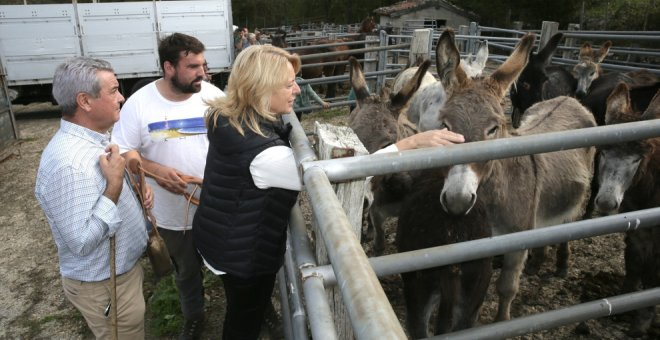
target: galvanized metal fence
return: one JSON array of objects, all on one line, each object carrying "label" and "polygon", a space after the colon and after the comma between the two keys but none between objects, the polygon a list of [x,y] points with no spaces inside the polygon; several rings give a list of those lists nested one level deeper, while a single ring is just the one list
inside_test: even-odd
[{"label": "galvanized metal fence", "polygon": [[[651,209],[599,218],[467,242],[372,258],[367,258],[330,184],[397,172],[426,169],[464,163],[584,147],[618,143],[660,136],[660,120],[632,123],[457,145],[447,147],[327,160],[318,160],[306,134],[293,114],[286,116],[293,126],[291,140],[320,233],[315,241],[326,244],[331,265],[317,265],[308,232],[299,207],[292,210],[285,266],[279,276],[282,299],[287,339],[338,339],[331,309],[324,289],[334,285],[339,287],[357,339],[405,339],[405,334],[376,277],[424,269],[579,239],[660,225],[660,208]],[[440,336],[432,339],[504,338],[557,327],[598,317],[612,315],[660,303],[660,287],[595,301]],[[378,48],[367,51],[382,54],[377,57],[379,65],[376,71],[367,74],[367,78],[383,78],[401,68],[393,54],[411,53],[404,42],[412,37],[381,34]],[[464,53],[470,53],[470,41],[487,38],[490,45],[506,50],[513,47],[522,32],[475,26],[467,29],[470,34],[456,36],[464,41]],[[483,31],[489,31],[515,36],[482,36]],[[336,76],[324,80],[345,81],[348,76]],[[574,38],[591,38],[588,34],[572,33]],[[656,50],[647,52],[654,58],[660,56]],[[392,46],[386,43],[393,37],[398,43]],[[321,83],[321,80],[307,80],[308,83]],[[347,105],[345,100],[333,104]],[[499,60],[499,56],[491,54],[492,59]]]},{"label": "galvanized metal fence", "polygon": [[[603,41],[612,40],[613,44],[608,56],[600,65],[607,71],[629,71],[643,68],[660,75],[660,31],[579,31],[576,24],[569,25],[566,30],[559,30],[557,22],[543,22],[541,30],[531,30],[537,34],[537,42],[543,46],[553,34],[560,32],[565,33],[564,44],[558,47],[552,62],[570,67],[578,62],[578,52],[582,43],[589,42],[597,49]],[[367,65],[372,65],[365,75],[368,79],[375,79],[371,89],[375,93],[407,65],[411,53],[410,46],[413,45],[414,33],[418,31],[403,30],[396,34],[388,34],[384,31],[380,31],[378,39],[353,41],[347,44],[366,46],[362,48],[343,52],[322,53],[304,56],[310,59],[335,55],[347,55],[373,52],[370,57],[363,60]],[[521,36],[531,31],[481,26],[474,22],[469,25],[458,27],[456,38],[462,57],[476,54],[477,42],[483,40],[488,42],[490,48],[489,61],[503,62],[508,56]],[[304,31],[296,32],[293,38],[287,38],[298,47],[288,48],[292,52],[321,37],[356,37],[355,33],[324,31]],[[307,79],[300,84],[348,83],[348,74],[314,79]],[[434,47],[444,27],[433,29],[421,29],[430,31],[432,36],[425,55],[435,63]],[[332,107],[343,106],[355,103],[344,96],[328,99]],[[298,112],[306,112],[323,109],[320,104],[299,109]],[[341,45],[346,43],[322,45],[328,47]],[[435,66],[431,65],[430,71],[435,73]],[[333,63],[346,64],[346,60]],[[318,63],[306,67],[318,66]],[[332,63],[320,63],[327,66]]]},{"label": "galvanized metal fence", "polygon": [[[462,243],[367,259],[335,195],[331,183],[403,171],[418,170],[470,162],[570,149],[594,145],[604,145],[660,136],[660,120],[632,123],[450,146],[446,147],[328,160],[316,160],[313,149],[297,120],[289,115],[288,119],[293,123],[292,145],[304,175],[304,181],[317,222],[322,232],[322,239],[315,242],[325,242],[331,259],[331,265],[317,267],[302,217],[296,208],[292,213],[290,245],[285,272],[289,273],[286,287],[291,299],[295,292],[304,294],[307,310],[293,313],[296,326],[292,332],[307,338],[306,328],[301,316],[306,315],[313,339],[337,339],[324,288],[336,284],[341,289],[357,339],[406,338],[377,280],[377,276],[388,275],[446,265],[504,253],[617,232],[660,225],[660,208],[652,209],[582,221]],[[487,325],[437,338],[503,338],[555,327],[605,315],[611,315],[660,303],[660,288],[614,297],[606,297],[602,300],[495,324]],[[294,298],[294,306],[299,306],[298,298]]]}]

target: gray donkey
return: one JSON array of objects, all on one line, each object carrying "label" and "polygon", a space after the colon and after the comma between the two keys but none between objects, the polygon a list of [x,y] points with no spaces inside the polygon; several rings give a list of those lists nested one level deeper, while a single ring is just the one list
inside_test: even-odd
[{"label": "gray donkey", "polygon": [[[457,165],[450,168],[439,196],[442,207],[448,213],[459,216],[468,214],[478,199],[484,201],[493,235],[498,235],[573,221],[581,217],[589,197],[590,182],[593,175],[594,148],[590,147],[549,153]],[[575,99],[568,97],[559,97],[536,104],[528,109],[520,128],[513,135],[508,131],[502,104],[505,94],[526,65],[535,38],[532,33],[522,38],[509,58],[491,76],[480,79],[471,80],[459,66],[459,52],[455,45],[446,44],[446,50],[438,51],[438,68],[444,86],[451,95],[436,115],[435,124],[425,128],[445,128],[463,135],[467,143],[503,138],[596,126],[593,116]],[[510,308],[519,288],[519,282],[527,254],[526,250],[505,254],[501,274],[496,285],[499,298],[498,320],[510,320]],[[559,271],[565,273],[568,262],[568,246],[562,256],[558,256]],[[543,259],[544,249],[532,257],[532,265],[538,265]]]}]

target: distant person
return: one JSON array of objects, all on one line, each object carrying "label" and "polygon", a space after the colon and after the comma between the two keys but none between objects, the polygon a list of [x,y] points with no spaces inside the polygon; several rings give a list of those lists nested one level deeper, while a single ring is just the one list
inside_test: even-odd
[{"label": "distant person", "polygon": [[[295,110],[297,109],[311,106],[313,101],[321,105],[326,109],[330,107],[330,103],[323,100],[313,89],[309,83],[304,85],[300,86],[300,94],[296,98],[294,104],[294,110],[299,120],[301,119],[302,114]],[[296,77],[296,82],[300,82],[304,79],[301,77]]]},{"label": "distant person", "polygon": [[248,39],[248,31],[247,27],[243,27],[238,31],[238,35],[236,36],[234,41],[235,55],[237,55],[246,48],[250,46]]},{"label": "distant person", "polygon": [[[37,174],[35,195],[48,220],[57,247],[63,288],[66,297],[82,314],[89,328],[97,339],[110,339],[112,334],[110,296],[110,238],[115,237],[117,312],[117,327],[119,339],[145,339],[144,325],[145,303],[143,292],[143,271],[139,262],[147,244],[147,228],[140,204],[125,177],[125,162],[117,145],[111,144],[108,132],[119,118],[120,105],[124,100],[112,67],[107,61],[85,57],[78,57],[67,60],[57,67],[53,78],[52,93],[62,112],[60,127],[43,152]],[[147,187],[146,206],[151,207],[153,200],[151,189]]]},{"label": "distant person", "polygon": [[208,107],[206,101],[225,95],[217,87],[204,80],[206,76],[204,51],[206,46],[196,38],[182,33],[174,33],[162,39],[158,46],[160,65],[163,71],[163,77],[148,84],[133,94],[122,107],[121,118],[112,130],[112,140],[118,144],[122,153],[126,154],[133,150],[139,152],[143,158],[142,164],[147,172],[154,175],[146,180],[154,186],[155,203],[152,212],[156,219],[160,233],[166,244],[175,268],[175,282],[179,293],[181,308],[185,321],[180,339],[199,339],[204,323],[204,292],[201,259],[192,242],[192,218],[196,209],[182,194],[191,190],[182,176],[186,175],[202,178],[208,147],[203,118]]},{"label": "distant person", "polygon": [[256,36],[257,35],[253,33],[249,33],[248,36],[248,42],[249,46],[247,47],[256,45],[260,45],[262,44],[258,42]]}]

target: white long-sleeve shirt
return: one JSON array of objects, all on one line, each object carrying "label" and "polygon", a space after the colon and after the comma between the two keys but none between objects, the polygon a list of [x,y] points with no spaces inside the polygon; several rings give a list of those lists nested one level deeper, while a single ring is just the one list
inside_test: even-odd
[{"label": "white long-sleeve shirt", "polygon": [[[261,189],[266,189],[271,187],[275,187],[299,191],[303,189],[302,180],[298,171],[292,149],[284,146],[277,146],[266,149],[256,156],[250,165],[250,169],[255,185]],[[387,147],[379,150],[374,153],[375,154],[390,152],[397,152],[398,148],[394,143]]]}]

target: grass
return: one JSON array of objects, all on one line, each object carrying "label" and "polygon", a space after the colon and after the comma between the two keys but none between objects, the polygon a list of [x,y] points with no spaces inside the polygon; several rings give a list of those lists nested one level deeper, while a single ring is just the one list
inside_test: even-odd
[{"label": "grass", "polygon": [[181,311],[178,292],[174,282],[174,274],[161,279],[155,287],[152,295],[148,298],[147,307],[150,320],[150,328],[154,335],[160,336],[175,335],[181,330],[184,320]]},{"label": "grass", "polygon": [[330,108],[325,110],[319,111],[314,113],[314,116],[321,118],[325,118],[327,119],[340,116],[347,114],[347,107],[338,107],[334,108]]},{"label": "grass", "polygon": [[[174,274],[169,275],[161,279],[156,284],[150,264],[148,262],[143,265],[145,272],[144,292],[147,299],[146,325],[149,329],[148,334],[159,337],[170,336],[175,336],[181,331],[184,321],[181,309],[179,297],[174,278]],[[222,283],[220,278],[204,269],[204,279],[203,283],[208,300],[208,295],[222,290]],[[210,301],[206,300],[205,305],[207,310],[207,314],[214,314],[209,312]],[[215,317],[219,318],[221,315],[209,315],[209,319]],[[218,308],[212,308],[215,313]]]}]

